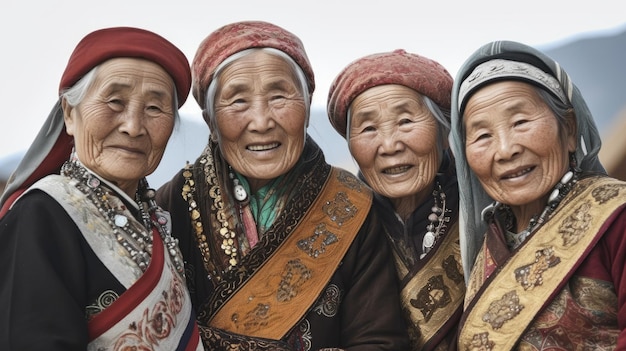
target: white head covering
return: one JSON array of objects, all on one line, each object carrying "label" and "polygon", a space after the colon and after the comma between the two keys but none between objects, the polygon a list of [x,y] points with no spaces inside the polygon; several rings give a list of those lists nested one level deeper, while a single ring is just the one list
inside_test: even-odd
[{"label": "white head covering", "polygon": [[538,50],[520,43],[508,41],[495,41],[482,46],[466,60],[457,74],[452,91],[451,131],[449,139],[455,159],[459,186],[460,206],[459,220],[462,263],[467,281],[476,256],[482,243],[487,227],[481,216],[482,210],[494,201],[486,193],[475,175],[469,167],[465,152],[465,132],[463,124],[463,110],[468,98],[480,87],[497,80],[521,80],[542,87],[566,103],[573,106],[576,117],[578,140],[575,156],[579,167],[584,171],[593,171],[605,173],[603,166],[599,162],[598,155],[601,145],[601,139],[591,113],[578,88],[574,85],[569,76],[558,63]]}]

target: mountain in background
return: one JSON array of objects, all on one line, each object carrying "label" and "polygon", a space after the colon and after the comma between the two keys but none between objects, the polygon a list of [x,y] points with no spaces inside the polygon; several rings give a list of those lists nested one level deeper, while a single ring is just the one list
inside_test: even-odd
[{"label": "mountain in background", "polygon": [[564,45],[544,50],[546,54],[556,60],[569,74],[573,81],[581,91],[596,121],[599,131],[603,136],[610,132],[618,118],[623,118],[623,112],[626,105],[626,91],[623,86],[626,81],[626,70],[624,66],[626,62],[626,30],[611,35],[590,37],[574,41]]},{"label": "mountain in background", "polygon": [[[570,75],[573,81],[581,91],[593,114],[603,139],[616,128],[625,128],[623,121],[626,117],[626,91],[623,86],[626,79],[626,70],[624,66],[626,59],[626,30],[614,34],[600,35],[583,38],[549,48],[539,48],[560,63]],[[199,116],[187,116],[183,115],[171,138],[160,166],[148,179],[152,187],[158,187],[169,179],[184,166],[186,161],[193,162],[207,143],[209,132],[207,126]],[[348,151],[346,142],[330,125],[323,107],[313,106],[308,132],[324,151],[328,163],[356,172],[356,165]],[[19,161],[21,154],[0,157],[0,182],[8,177]],[[618,148],[623,153],[624,148]]]}]

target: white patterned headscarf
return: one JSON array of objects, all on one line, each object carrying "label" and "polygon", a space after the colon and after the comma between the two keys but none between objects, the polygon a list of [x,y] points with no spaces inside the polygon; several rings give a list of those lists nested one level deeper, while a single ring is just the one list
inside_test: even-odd
[{"label": "white patterned headscarf", "polygon": [[450,144],[455,160],[459,186],[460,208],[459,218],[461,253],[464,272],[467,281],[477,254],[481,246],[487,226],[482,217],[482,211],[494,201],[484,190],[475,174],[470,170],[465,153],[465,132],[463,122],[463,111],[466,103],[471,94],[484,85],[499,80],[521,80],[543,88],[574,108],[576,117],[578,140],[575,154],[578,165],[583,171],[605,172],[597,156],[601,146],[601,139],[592,115],[578,88],[574,85],[569,76],[557,62],[538,50],[521,43],[509,41],[495,41],[482,46],[467,59],[457,74],[452,91],[452,100]]}]

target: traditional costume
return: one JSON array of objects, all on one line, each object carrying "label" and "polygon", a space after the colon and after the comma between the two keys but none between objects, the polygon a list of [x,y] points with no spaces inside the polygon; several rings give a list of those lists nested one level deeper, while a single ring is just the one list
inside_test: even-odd
[{"label": "traditional costume", "polygon": [[[303,153],[293,168],[252,194],[246,179],[227,164],[217,143],[212,139],[197,160],[183,169],[158,190],[157,201],[172,214],[174,231],[178,236],[184,257],[188,284],[204,341],[212,350],[310,350],[333,349],[360,350],[398,350],[406,348],[407,338],[397,297],[398,291],[388,247],[381,233],[380,223],[370,211],[372,196],[371,190],[349,172],[328,165],[319,146],[307,135]],[[207,119],[206,92],[220,63],[239,51],[255,47],[267,47],[280,50],[289,55],[302,69],[311,94],[314,88],[313,74],[302,44],[297,37],[281,28],[264,22],[242,22],[226,26],[214,32],[201,44],[193,64],[194,94]]]},{"label": "traditional costume", "polygon": [[[460,251],[458,239],[458,188],[453,159],[446,147],[440,157],[440,167],[434,180],[432,196],[418,206],[407,219],[400,218],[390,199],[380,194],[375,194],[374,206],[381,216],[385,233],[391,247],[401,290],[400,296],[411,342],[411,350],[445,350],[454,342],[458,320],[461,314],[465,288],[460,260]],[[439,126],[441,144],[432,146],[443,150],[449,128],[449,114],[445,115],[442,110],[449,111],[452,78],[444,67],[431,59],[401,50],[370,55],[352,62],[336,77],[329,92],[328,103],[328,115],[331,123],[340,135],[349,139],[349,109],[354,99],[365,91],[373,87],[390,84],[402,85],[414,90],[429,99],[428,105]]]},{"label": "traditional costume", "polygon": [[[541,350],[550,349],[585,350],[589,349],[600,350],[626,349],[626,272],[626,238],[624,234],[626,227],[626,184],[606,176],[597,156],[601,143],[594,121],[580,92],[563,69],[553,60],[536,50],[520,43],[501,41],[484,45],[465,62],[458,74],[453,91],[452,132],[450,140],[456,157],[460,192],[461,247],[465,272],[469,280],[464,312],[459,329],[458,346],[459,350]],[[511,230],[514,219],[505,205],[493,202],[481,187],[466,161],[463,121],[463,107],[472,92],[485,84],[503,79],[523,81],[540,87],[564,103],[572,106],[576,117],[577,137],[577,150],[572,156],[572,168],[556,186],[542,215],[532,224],[527,236],[518,242],[506,241],[516,236]]]},{"label": "traditional costume", "polygon": [[[154,199],[155,191],[149,188],[145,179],[140,180],[136,198],[131,198],[119,188],[86,168],[72,153],[72,139],[65,131],[60,98],[38,136],[13,175],[1,200],[0,237],[6,245],[0,246],[0,276],[3,282],[0,288],[0,303],[4,312],[0,320],[0,348],[8,350],[44,349],[49,350],[203,350],[185,281],[183,261],[175,239],[171,237],[169,215],[158,207]],[[74,85],[84,74],[108,59],[120,57],[139,57],[158,63],[170,74],[176,85],[179,107],[185,100],[190,88],[190,75],[188,63],[183,53],[165,39],[151,32],[135,28],[117,27],[92,32],[79,43],[71,57],[61,82],[60,92]]]}]

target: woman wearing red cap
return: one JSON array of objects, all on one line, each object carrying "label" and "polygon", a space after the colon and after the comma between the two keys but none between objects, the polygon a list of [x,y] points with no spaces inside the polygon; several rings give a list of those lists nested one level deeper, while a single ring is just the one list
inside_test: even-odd
[{"label": "woman wearing red cap", "polygon": [[161,159],[178,115],[178,109],[187,98],[191,82],[189,63],[183,53],[168,41],[155,33],[135,28],[117,27],[94,31],[81,40],[73,52],[61,80],[58,100],[45,124],[11,178],[1,199],[0,226],[0,282],[0,350],[203,350],[186,286],[182,257],[170,230],[169,215],[158,207],[154,199],[155,191],[149,188],[145,177],[154,171]]},{"label": "woman wearing red cap", "polygon": [[452,86],[452,78],[445,68],[431,59],[401,50],[372,54],[353,61],[340,72],[330,87],[328,101],[328,115],[333,126],[348,142],[349,149],[359,167],[359,175],[375,192],[375,208],[380,212],[384,227],[384,234],[393,249],[393,258],[401,285],[401,298],[411,340],[411,350],[444,350],[453,343],[462,306],[465,289],[458,240],[458,188],[453,159],[448,146],[447,139],[450,126],[450,97]]},{"label": "woman wearing red cap", "polygon": [[372,192],[353,175],[326,163],[321,149],[307,134],[311,98],[315,85],[312,69],[300,39],[282,28],[265,22],[239,22],[222,27],[208,36],[201,44],[192,63],[193,93],[211,130],[210,141],[198,159],[180,172],[158,192],[158,202],[172,213],[174,232],[180,234],[180,245],[185,257],[189,288],[207,346],[215,350],[405,350],[408,340],[400,309],[397,286],[389,250],[383,238],[378,220],[370,211]]}]

